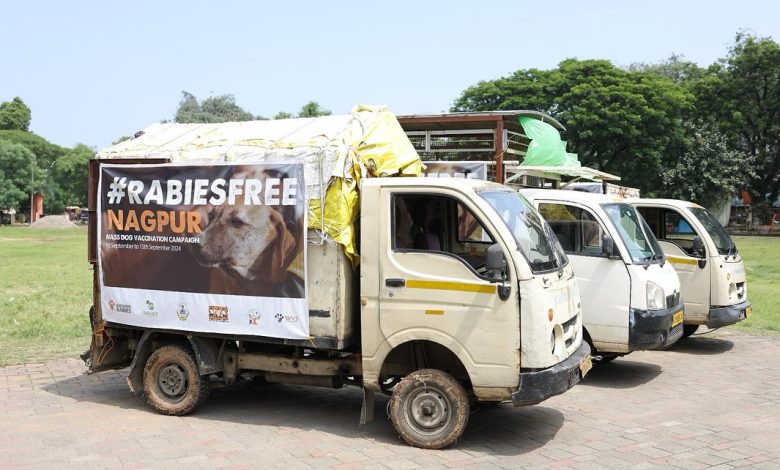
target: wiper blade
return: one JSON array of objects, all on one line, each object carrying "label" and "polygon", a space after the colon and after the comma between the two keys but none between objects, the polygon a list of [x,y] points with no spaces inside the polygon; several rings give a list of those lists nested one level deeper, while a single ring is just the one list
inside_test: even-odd
[{"label": "wiper blade", "polygon": [[729,241],[728,244],[725,249],[727,253],[721,253],[721,249],[719,247],[718,252],[727,258],[732,255],[736,258],[736,245],[732,242],[734,241]]},{"label": "wiper blade", "polygon": [[664,259],[664,256],[661,254],[654,254],[649,256],[641,258],[641,261],[645,261],[651,263],[654,261],[658,260],[660,261]]}]

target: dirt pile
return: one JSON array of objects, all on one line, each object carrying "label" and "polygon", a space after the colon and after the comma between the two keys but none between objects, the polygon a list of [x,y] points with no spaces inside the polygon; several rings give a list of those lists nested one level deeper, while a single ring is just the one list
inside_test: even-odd
[{"label": "dirt pile", "polygon": [[69,219],[67,214],[62,215],[48,215],[39,219],[29,226],[32,228],[73,228],[78,226]]}]

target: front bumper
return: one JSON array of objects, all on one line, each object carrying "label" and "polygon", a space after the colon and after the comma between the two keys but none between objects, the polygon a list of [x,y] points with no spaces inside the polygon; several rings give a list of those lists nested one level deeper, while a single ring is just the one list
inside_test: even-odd
[{"label": "front bumper", "polygon": [[744,302],[730,306],[720,307],[714,307],[710,309],[707,319],[706,326],[710,328],[715,328],[733,324],[745,319],[748,314],[747,311],[751,306],[750,301],[746,300]]},{"label": "front bumper", "polygon": [[[681,338],[683,333],[682,321],[683,305],[681,304],[673,308],[653,310],[630,309],[629,324],[629,351],[635,351],[669,346]],[[678,312],[680,321],[673,327],[673,318]]]},{"label": "front bumper", "polygon": [[591,350],[587,343],[583,341],[580,347],[573,354],[563,361],[549,368],[531,372],[521,372],[518,390],[512,393],[512,401],[514,406],[520,406],[537,404],[553,396],[561,394],[581,381],[588,369]]}]

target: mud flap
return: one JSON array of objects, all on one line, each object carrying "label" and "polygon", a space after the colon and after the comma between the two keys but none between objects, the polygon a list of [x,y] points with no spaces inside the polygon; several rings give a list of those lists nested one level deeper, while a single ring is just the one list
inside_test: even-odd
[{"label": "mud flap", "polygon": [[360,422],[360,425],[364,425],[374,420],[375,396],[373,391],[363,388],[363,397]]},{"label": "mud flap", "polygon": [[131,355],[128,347],[127,338],[122,335],[117,335],[113,336],[104,330],[103,325],[98,325],[94,307],[91,307],[89,313],[92,332],[90,348],[80,355],[87,368],[87,373],[90,374],[106,370],[115,369],[120,369],[127,366],[131,361]]}]

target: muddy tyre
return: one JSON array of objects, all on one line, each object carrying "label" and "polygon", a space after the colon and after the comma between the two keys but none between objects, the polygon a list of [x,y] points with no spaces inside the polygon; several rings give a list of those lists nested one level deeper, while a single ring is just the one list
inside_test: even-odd
[{"label": "muddy tyre", "polygon": [[209,381],[199,375],[195,357],[191,350],[179,345],[165,345],[154,351],[149,357],[144,368],[143,381],[144,394],[148,405],[161,414],[179,416],[188,414],[198,407],[206,398],[209,392]]},{"label": "muddy tyre", "polygon": [[389,403],[389,413],[392,424],[402,439],[410,445],[427,449],[442,449],[454,443],[462,434],[465,429],[470,412],[469,397],[461,384],[447,373],[433,369],[424,369],[413,372],[402,379],[395,387]]},{"label": "muddy tyre", "polygon": [[687,338],[694,334],[699,328],[700,325],[690,325],[684,324],[683,327],[683,333],[681,339]]}]

